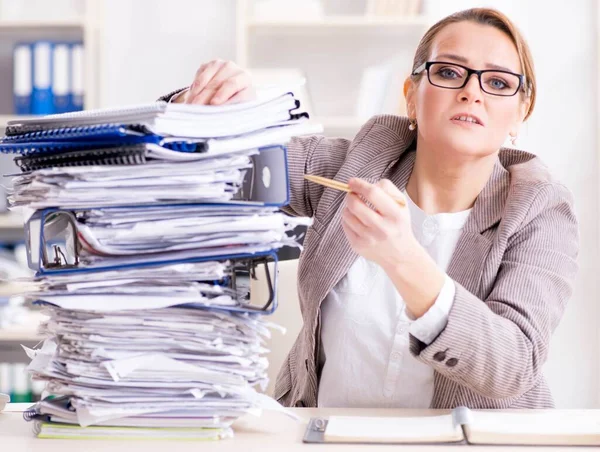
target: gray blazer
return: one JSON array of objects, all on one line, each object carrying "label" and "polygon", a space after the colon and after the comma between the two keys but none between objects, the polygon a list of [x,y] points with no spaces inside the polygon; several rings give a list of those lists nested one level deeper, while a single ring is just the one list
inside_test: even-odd
[{"label": "gray blazer", "polygon": [[[547,169],[536,156],[522,151],[502,148],[488,183],[477,198],[447,270],[456,285],[456,294],[446,327],[431,344],[427,345],[410,336],[410,352],[435,370],[432,408],[452,408],[460,405],[476,408],[547,408],[553,406],[553,399],[542,373],[551,337],[560,320],[572,291],[572,284],[578,269],[579,232],[570,192],[550,175]],[[407,118],[389,115],[375,116],[364,125],[352,141],[315,136],[294,138],[288,146],[289,169],[291,181],[291,202],[284,210],[289,214],[313,217],[314,223],[307,233],[299,263],[298,286],[303,326],[277,378],[274,397],[286,406],[316,406],[319,374],[320,306],[326,296],[349,269],[357,257],[347,241],[340,223],[344,193],[304,181],[303,174],[314,174],[345,182],[352,177],[360,177],[372,182],[386,177],[403,190],[412,171],[415,158],[414,141],[417,133],[409,131]]]}]

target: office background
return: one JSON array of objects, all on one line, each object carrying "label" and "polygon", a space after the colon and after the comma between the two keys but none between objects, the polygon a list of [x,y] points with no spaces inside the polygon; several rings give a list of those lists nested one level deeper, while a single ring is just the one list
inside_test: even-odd
[{"label": "office background", "polygon": [[[351,136],[361,124],[357,104],[369,97],[381,96],[381,102],[367,108],[387,110],[401,107],[401,102],[386,103],[386,94],[396,100],[397,88],[390,82],[388,92],[379,92],[377,81],[389,76],[390,67],[401,80],[409,69],[416,44],[428,25],[454,11],[475,6],[490,6],[498,8],[514,20],[529,41],[535,59],[539,93],[536,110],[519,137],[518,147],[539,155],[573,192],[581,227],[580,273],[564,318],[552,341],[550,357],[545,370],[559,408],[600,408],[600,314],[597,277],[599,256],[598,197],[598,2],[594,0],[582,0],[578,2],[521,0],[470,1],[466,0],[423,0],[420,7],[427,19],[375,20],[368,24],[355,19],[347,19],[348,14],[361,14],[367,2],[361,0],[323,0],[327,12],[346,19],[305,26],[292,21],[299,15],[251,21],[251,11],[241,12],[244,2],[232,0],[109,0],[91,2],[83,0],[32,1],[27,8],[11,5],[11,0],[2,0],[0,12],[0,56],[10,62],[12,45],[20,39],[83,39],[86,44],[86,107],[104,107],[150,101],[175,88],[188,84],[201,63],[216,58],[241,61],[256,71],[264,82],[271,76],[283,80],[301,74],[307,78],[307,96],[317,120],[322,119],[327,134]],[[0,87],[0,113],[3,123],[12,116],[12,76],[7,72]],[[41,16],[36,10],[47,9],[49,4],[55,4],[55,17]],[[2,331],[0,327],[0,362],[10,354],[2,344]],[[1,159],[3,174],[13,171],[8,158]],[[25,331],[31,323],[15,314],[13,323],[28,323],[18,331]],[[24,332],[8,337],[14,340],[25,336]],[[291,8],[294,2],[279,0]],[[3,26],[3,13],[10,16]],[[279,303],[288,302],[284,294]],[[85,16],[85,26],[79,19]]]}]

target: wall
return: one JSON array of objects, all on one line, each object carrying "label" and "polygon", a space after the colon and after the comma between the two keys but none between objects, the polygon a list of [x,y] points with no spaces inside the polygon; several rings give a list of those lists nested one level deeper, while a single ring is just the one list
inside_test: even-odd
[{"label": "wall", "polygon": [[105,70],[101,77],[100,96],[103,106],[152,101],[162,94],[191,83],[194,75],[201,63],[214,58],[234,59],[235,53],[235,0],[103,0],[105,7],[104,51],[101,56]]},{"label": "wall", "polygon": [[[529,41],[535,59],[539,86],[539,96],[535,113],[524,128],[518,143],[522,148],[539,155],[573,192],[581,225],[581,269],[570,304],[552,342],[550,357],[545,369],[559,407],[600,407],[598,365],[600,354],[600,340],[598,336],[597,279],[595,265],[598,260],[598,210],[596,121],[596,2],[589,0],[567,3],[557,0],[543,2],[544,20],[539,17],[540,2],[499,0],[486,2],[462,0],[426,0],[431,15],[437,17],[471,6],[494,6],[507,13],[520,27]],[[105,51],[103,55],[106,70],[102,75],[102,99],[104,105],[143,102],[189,82],[200,63],[214,57],[235,58],[235,3],[231,0],[105,0],[106,12]]]}]

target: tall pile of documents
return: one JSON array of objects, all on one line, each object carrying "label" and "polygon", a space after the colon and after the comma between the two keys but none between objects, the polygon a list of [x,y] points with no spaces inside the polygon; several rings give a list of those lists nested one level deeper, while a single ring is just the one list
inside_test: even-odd
[{"label": "tall pile of documents", "polygon": [[29,266],[37,271],[28,299],[44,308],[50,319],[40,327],[47,338],[37,350],[26,350],[32,359],[29,369],[35,379],[47,381],[47,391],[56,397],[43,400],[25,414],[26,420],[35,420],[35,432],[40,437],[93,437],[216,439],[232,436],[231,424],[238,416],[259,411],[269,400],[255,389],[266,386],[267,359],[263,341],[271,326],[264,316],[276,309],[276,277],[268,278],[270,299],[250,302],[248,287],[256,266],[276,259],[279,247],[299,245],[291,232],[297,225],[308,225],[311,219],[288,217],[278,210],[288,202],[289,190],[285,144],[291,136],[321,131],[309,122],[292,93],[271,93],[252,102],[218,107],[181,105],[164,103],[64,114],[11,123],[0,145],[1,152],[13,152],[23,173],[15,177],[10,205],[24,207],[28,214],[26,229]]}]

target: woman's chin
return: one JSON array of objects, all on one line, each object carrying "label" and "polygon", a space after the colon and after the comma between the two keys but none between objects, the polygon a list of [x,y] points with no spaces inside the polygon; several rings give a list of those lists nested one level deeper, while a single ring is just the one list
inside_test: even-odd
[{"label": "woman's chin", "polygon": [[442,147],[448,152],[454,154],[476,157],[477,156],[484,156],[489,153],[484,151],[486,146],[484,144],[473,138],[470,139],[465,137],[453,136],[455,137],[446,137],[445,143]]}]

